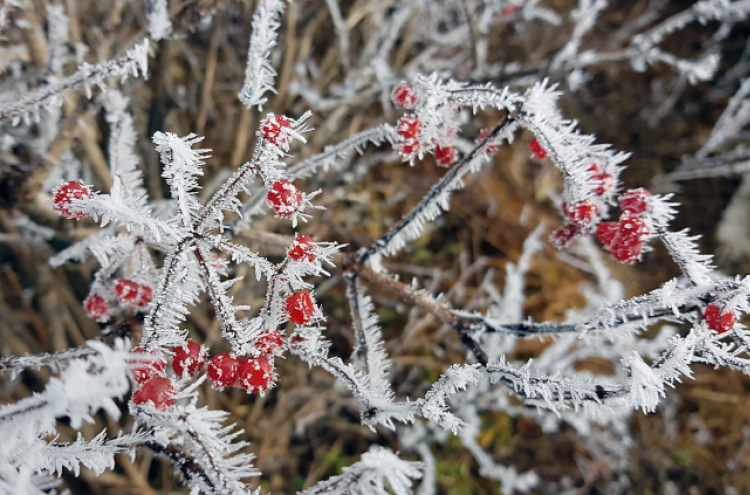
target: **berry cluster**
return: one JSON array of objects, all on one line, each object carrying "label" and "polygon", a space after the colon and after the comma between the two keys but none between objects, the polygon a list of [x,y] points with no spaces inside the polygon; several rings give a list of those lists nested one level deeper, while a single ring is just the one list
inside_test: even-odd
[{"label": "berry cluster", "polygon": [[649,205],[650,192],[642,188],[628,191],[622,197],[620,203],[623,210],[621,217],[617,222],[603,222],[597,228],[596,233],[597,237],[607,250],[619,261],[626,263],[633,263],[639,259],[643,251],[644,243],[650,234],[651,230],[647,216]]},{"label": "berry cluster", "polygon": [[176,388],[172,380],[166,376],[166,362],[157,352],[147,351],[142,348],[136,348],[132,353],[144,355],[146,359],[134,359],[130,361],[131,369],[133,377],[140,386],[133,395],[131,399],[134,404],[139,405],[150,403],[158,410],[166,410],[174,404],[177,394]]},{"label": "berry cluster", "polygon": [[274,378],[273,364],[266,356],[262,355],[256,358],[236,358],[227,353],[221,353],[214,356],[208,364],[207,369],[208,379],[212,386],[218,390],[222,390],[227,387],[237,387],[245,390],[250,393],[266,391],[271,385]]},{"label": "berry cluster", "polygon": [[717,304],[711,303],[706,308],[703,317],[709,329],[713,330],[720,334],[724,333],[732,329],[736,322],[736,317],[733,311],[729,311],[722,314],[722,309]]},{"label": "berry cluster", "polygon": [[[124,279],[119,279],[115,281],[114,288],[118,304],[124,307],[128,307],[145,308],[150,302],[153,295],[153,290],[150,286],[138,283],[132,280]],[[84,300],[83,305],[85,310],[89,317],[100,323],[105,323],[109,320],[111,313],[111,309],[109,301],[103,296],[99,294],[92,293]]]},{"label": "berry cluster", "polygon": [[66,218],[80,220],[88,215],[82,212],[74,212],[69,209],[74,200],[88,199],[94,196],[88,186],[84,185],[82,181],[78,180],[74,180],[62,184],[56,187],[52,192],[53,198],[52,205],[54,212]]},{"label": "berry cluster", "polygon": [[[577,236],[595,233],[601,217],[605,214],[606,204],[615,187],[615,179],[613,175],[606,172],[603,165],[594,162],[587,170],[592,180],[596,182],[595,192],[596,196],[590,200],[581,201],[571,206],[563,202],[562,209],[565,220],[564,226],[553,233],[551,240],[557,247],[565,247]],[[544,151],[538,143],[533,146],[535,139],[530,145],[536,158],[539,149]]]},{"label": "berry cluster", "polygon": [[[175,385],[173,380],[166,376],[166,361],[157,353],[153,351],[147,351],[142,348],[136,348],[132,353],[147,356],[146,359],[134,359],[130,361],[133,378],[140,386],[132,396],[133,403],[137,405],[150,403],[158,410],[166,410],[174,404],[177,394]],[[206,348],[189,339],[182,345],[175,348],[173,352],[172,367],[178,378],[188,378],[196,376],[204,367],[207,359],[207,352]]]}]

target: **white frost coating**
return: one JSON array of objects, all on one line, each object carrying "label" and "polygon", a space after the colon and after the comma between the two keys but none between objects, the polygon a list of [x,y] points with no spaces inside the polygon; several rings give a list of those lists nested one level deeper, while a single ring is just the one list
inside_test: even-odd
[{"label": "white frost coating", "polygon": [[297,494],[299,495],[391,495],[412,495],[412,481],[421,478],[423,465],[418,462],[404,461],[389,450],[378,446],[372,446],[367,453],[363,454],[360,461],[348,467],[343,468],[343,474],[320,482],[314,486]]},{"label": "white frost coating", "polygon": [[148,23],[148,30],[149,36],[152,40],[157,41],[167,38],[172,35],[172,24],[169,18],[168,5],[167,0],[150,0],[149,5],[149,12],[147,17]]},{"label": "white frost coating", "polygon": [[128,50],[124,57],[114,61],[109,61],[94,65],[84,63],[76,73],[60,81],[41,88],[27,95],[14,99],[9,100],[0,104],[0,120],[12,119],[14,124],[36,122],[40,121],[40,112],[42,108],[48,108],[61,105],[63,97],[68,90],[83,88],[88,97],[91,93],[91,85],[101,85],[108,79],[119,76],[123,81],[129,76],[137,77],[140,73],[146,79],[148,72],[148,58],[149,40],[147,39]]},{"label": "white frost coating", "polygon": [[243,87],[238,95],[239,100],[249,108],[256,106],[260,109],[268,101],[264,94],[269,91],[276,93],[274,84],[276,73],[270,62],[270,51],[276,46],[280,24],[280,18],[285,8],[285,2],[281,0],[261,0],[253,17],[247,65]]},{"label": "white frost coating", "polygon": [[90,352],[86,357],[70,359],[59,377],[52,377],[43,391],[14,403],[0,407],[0,437],[4,440],[0,453],[0,493],[41,493],[44,487],[54,483],[47,475],[60,471],[63,467],[77,472],[81,464],[98,472],[114,466],[113,454],[130,451],[130,441],[137,441],[137,435],[104,442],[101,434],[90,443],[79,440],[72,444],[48,444],[47,437],[55,434],[56,418],[68,417],[71,427],[79,430],[84,422],[94,423],[93,416],[101,409],[114,419],[120,418],[120,409],[114,401],[127,393],[130,387],[128,358],[130,354],[124,342],[118,340],[113,350],[100,342],[88,341]]}]

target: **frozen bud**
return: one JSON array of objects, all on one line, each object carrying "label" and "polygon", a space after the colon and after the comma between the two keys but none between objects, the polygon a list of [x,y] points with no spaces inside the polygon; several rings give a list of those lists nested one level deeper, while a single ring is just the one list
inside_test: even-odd
[{"label": "frozen bud", "polygon": [[396,107],[404,109],[410,109],[414,107],[418,99],[417,92],[407,82],[403,81],[395,87],[391,95],[391,99]]},{"label": "frozen bud", "polygon": [[58,186],[52,191],[53,197],[52,207],[55,212],[64,217],[70,219],[80,219],[85,218],[88,214],[81,212],[74,212],[70,210],[71,203],[75,200],[87,199],[93,197],[91,190],[79,180],[75,180],[64,183]]},{"label": "frozen bud", "polygon": [[132,399],[133,403],[137,405],[147,404],[149,403],[158,410],[163,411],[171,407],[175,402],[177,394],[173,381],[166,377],[157,376],[152,378],[147,381],[133,394]]},{"label": "frozen bud", "polygon": [[90,295],[84,300],[83,305],[88,316],[98,322],[103,323],[107,322],[109,319],[109,312],[110,310],[109,305],[103,297],[96,295]]},{"label": "frozen bud", "polygon": [[291,321],[298,325],[304,325],[310,321],[315,311],[315,304],[309,291],[304,290],[292,295],[286,299],[285,308],[287,315]]},{"label": "frozen bud", "polygon": [[314,262],[316,258],[316,254],[315,252],[316,246],[315,242],[311,236],[304,234],[297,234],[287,251],[288,256],[295,261],[303,261]]},{"label": "frozen bud", "polygon": [[263,122],[261,129],[261,136],[268,141],[278,147],[282,147],[288,144],[289,140],[289,132],[291,129],[291,124],[285,116],[271,113]]},{"label": "frozen bud", "polygon": [[274,211],[279,218],[286,219],[293,218],[295,214],[301,211],[304,201],[303,195],[291,182],[286,179],[281,179],[273,183],[267,194],[267,203]]}]

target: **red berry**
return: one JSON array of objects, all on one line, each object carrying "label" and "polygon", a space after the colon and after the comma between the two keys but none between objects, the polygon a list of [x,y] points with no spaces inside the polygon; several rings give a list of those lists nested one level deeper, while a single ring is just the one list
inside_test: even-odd
[{"label": "red berry", "polygon": [[457,149],[453,146],[442,147],[440,146],[436,146],[434,151],[434,155],[436,159],[437,164],[442,167],[447,167],[451,164],[456,161],[457,155]]},{"label": "red berry", "polygon": [[264,355],[257,358],[249,358],[241,361],[239,367],[239,379],[238,386],[250,393],[263,391],[267,390],[273,381],[274,375],[272,365]]},{"label": "red berry", "polygon": [[579,233],[578,227],[575,224],[569,223],[556,230],[552,235],[551,240],[554,245],[559,248],[566,247]]},{"label": "red berry", "polygon": [[573,207],[569,207],[563,202],[563,210],[567,218],[577,225],[584,227],[593,225],[596,220],[598,209],[595,205],[587,201],[583,201],[576,203]]},{"label": "red berry", "polygon": [[519,7],[517,6],[519,5],[512,4],[508,4],[501,9],[501,15],[507,17],[514,15],[517,11]]},{"label": "red berry", "polygon": [[[481,130],[476,142],[478,143],[482,141],[487,138],[490,134],[491,130],[487,128],[485,128]],[[490,146],[486,148],[486,154],[491,155],[495,153],[498,149],[498,146]]]},{"label": "red berry", "polygon": [[287,253],[290,258],[296,261],[303,261],[314,262],[316,258],[316,252],[315,254],[316,244],[311,236],[304,234],[297,234],[293,242],[287,250]]},{"label": "red berry", "polygon": [[87,199],[93,197],[93,194],[88,187],[79,180],[75,180],[59,185],[52,191],[53,199],[53,211],[62,216],[69,219],[80,219],[85,218],[88,214],[81,212],[72,212],[69,208],[73,200]]},{"label": "red berry", "polygon": [[144,285],[139,285],[137,295],[135,302],[136,306],[143,307],[147,306],[150,302],[152,298],[153,293],[153,289],[151,287]]},{"label": "red berry", "polygon": [[611,251],[612,255],[619,261],[623,263],[633,263],[639,259],[642,252],[642,248],[643,244],[642,241],[636,240],[631,240],[629,241],[624,241],[621,243],[614,246]]},{"label": "red berry", "polygon": [[604,222],[597,227],[597,236],[608,251],[610,251],[615,258],[624,263],[633,263],[640,257],[643,248],[643,244],[650,232],[649,228],[645,221],[626,212],[621,217],[617,223],[613,222]]},{"label": "red berry", "polygon": [[605,171],[604,165],[598,163],[594,163],[586,170],[592,173],[592,175],[596,175],[601,174]]},{"label": "red berry", "polygon": [[618,223],[619,233],[623,238],[629,238],[642,240],[650,234],[650,229],[644,220],[636,216],[629,215],[627,212],[621,216]]},{"label": "red berry", "polygon": [[259,337],[255,343],[256,348],[262,353],[268,355],[273,355],[275,351],[283,345],[283,338],[280,329],[274,329],[268,331]]},{"label": "red berry", "polygon": [[301,210],[304,200],[302,193],[287,179],[280,179],[273,183],[267,194],[267,203],[274,211],[279,218],[290,219]]},{"label": "red berry", "polygon": [[109,320],[109,306],[106,300],[100,296],[96,295],[90,295],[84,300],[83,304],[88,316],[98,322],[104,323]]},{"label": "red berry", "polygon": [[406,160],[416,156],[420,149],[420,143],[415,140],[410,140],[405,142],[398,145],[398,151],[402,158]]},{"label": "red berry", "polygon": [[226,353],[221,353],[214,356],[209,362],[207,368],[207,373],[208,379],[212,386],[218,390],[222,390],[226,387],[234,386],[237,382],[239,375],[240,360],[233,357]]},{"label": "red berry", "polygon": [[417,139],[424,129],[421,122],[417,116],[412,114],[408,114],[403,116],[402,116],[397,125],[397,133],[405,140],[410,140]]},{"label": "red berry", "polygon": [[604,246],[607,247],[611,246],[618,232],[618,222],[602,222],[597,226],[596,235],[597,237]]},{"label": "red berry", "polygon": [[285,308],[287,315],[291,321],[298,325],[304,325],[310,321],[315,311],[315,304],[309,291],[303,290],[287,298],[285,304]]},{"label": "red berry", "polygon": [[115,281],[115,289],[117,296],[118,302],[123,305],[130,304],[135,304],[138,298],[139,284],[131,280],[121,279]]},{"label": "red berry", "polygon": [[291,125],[288,119],[282,115],[269,114],[269,116],[265,119],[261,128],[261,136],[276,146],[285,146],[289,140],[288,130],[291,130]]},{"label": "red berry", "polygon": [[172,406],[175,402],[177,393],[173,382],[168,377],[157,377],[152,378],[147,381],[133,394],[132,399],[133,403],[137,405],[145,404],[150,402],[157,410],[163,411]]},{"label": "red berry", "polygon": [[547,152],[538,141],[535,137],[529,144],[529,147],[533,157],[539,160],[543,159],[547,157]]},{"label": "red berry", "polygon": [[734,327],[736,320],[735,315],[733,311],[729,311],[721,315],[721,308],[717,305],[712,303],[707,306],[703,316],[706,323],[709,328],[721,334],[730,330]]},{"label": "red berry", "polygon": [[649,198],[652,196],[650,192],[643,188],[637,188],[639,189],[628,190],[622,197],[620,203],[623,210],[632,214],[636,215],[644,213],[649,209]]},{"label": "red berry", "polygon": [[395,87],[391,95],[391,99],[396,107],[406,109],[410,109],[414,107],[418,98],[416,91],[407,82],[403,81]]},{"label": "red berry", "polygon": [[207,349],[199,344],[192,340],[188,339],[185,343],[173,350],[173,354],[172,366],[177,376],[181,378],[192,377],[198,374],[206,363],[207,357]]},{"label": "red berry", "polygon": [[147,351],[140,347],[133,349],[133,354],[140,354],[149,357],[144,359],[131,359],[129,362],[134,379],[141,384],[153,378],[164,374],[166,367],[166,363],[159,353],[154,351]]}]

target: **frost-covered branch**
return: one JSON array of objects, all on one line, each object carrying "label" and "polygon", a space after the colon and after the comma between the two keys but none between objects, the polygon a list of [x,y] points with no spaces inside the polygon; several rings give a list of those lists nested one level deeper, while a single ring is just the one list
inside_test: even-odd
[{"label": "frost-covered branch", "polygon": [[331,478],[320,482],[314,486],[298,493],[300,495],[388,495],[392,493],[396,495],[412,495],[412,480],[420,479],[422,475],[421,471],[423,467],[421,463],[404,461],[387,449],[375,446],[362,456],[361,460],[351,466],[343,468],[343,474]]},{"label": "frost-covered branch", "polygon": [[77,72],[63,80],[41,88],[25,96],[0,104],[0,120],[12,119],[14,124],[31,121],[38,122],[40,118],[40,112],[42,108],[61,104],[63,96],[67,91],[83,87],[88,95],[93,85],[101,85],[108,79],[115,77],[124,77],[131,76],[136,77],[140,74],[146,77],[148,73],[148,60],[149,40],[147,39],[128,50],[126,55],[118,60],[105,62],[95,65],[83,64]]}]

